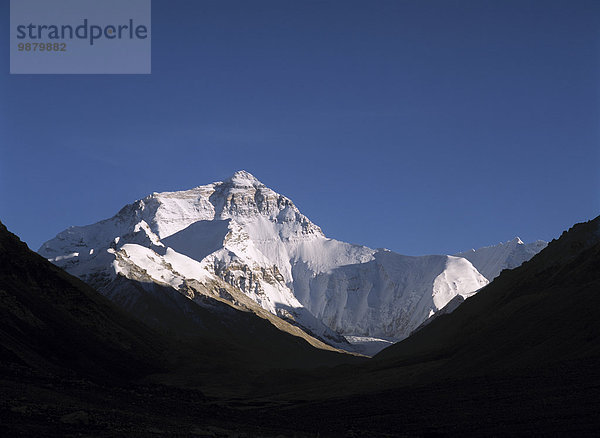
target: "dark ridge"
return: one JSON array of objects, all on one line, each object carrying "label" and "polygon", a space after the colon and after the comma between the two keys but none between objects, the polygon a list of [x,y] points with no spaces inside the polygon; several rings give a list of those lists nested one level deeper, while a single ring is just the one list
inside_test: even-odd
[{"label": "dark ridge", "polygon": [[154,332],[131,318],[109,301],[83,282],[53,265],[31,250],[0,223],[0,346],[3,351],[2,362],[26,365],[37,372],[64,373],[75,372],[86,377],[116,380],[138,378],[160,369],[159,353],[164,346]]}]

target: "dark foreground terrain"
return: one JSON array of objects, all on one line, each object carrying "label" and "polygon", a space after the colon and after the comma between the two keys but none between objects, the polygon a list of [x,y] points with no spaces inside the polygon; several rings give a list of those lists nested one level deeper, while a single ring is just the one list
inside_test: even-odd
[{"label": "dark foreground terrain", "polygon": [[600,386],[589,381],[599,381],[597,360],[572,367],[565,366],[504,376],[445,381],[423,386],[408,386],[367,394],[321,400],[293,401],[244,398],[236,400],[205,399],[198,391],[152,385],[102,386],[86,381],[45,381],[23,377],[2,379],[1,436],[241,436],[366,436],[565,436],[597,436],[598,416],[600,409]]},{"label": "dark foreground terrain", "polygon": [[249,337],[220,339],[175,339],[146,327],[114,306],[90,288],[41,259],[4,229],[0,230],[0,372],[0,435],[5,436],[458,436],[595,436],[600,425],[600,322],[597,316],[600,305],[600,218],[572,228],[522,267],[506,272],[450,315],[443,315],[406,340],[387,349],[371,360],[311,348],[304,340],[280,334],[250,317],[248,324],[255,324],[263,342],[250,343]]}]

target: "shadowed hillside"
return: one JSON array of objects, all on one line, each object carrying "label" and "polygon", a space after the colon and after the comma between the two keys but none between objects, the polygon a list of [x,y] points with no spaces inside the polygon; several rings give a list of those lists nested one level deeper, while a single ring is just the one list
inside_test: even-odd
[{"label": "shadowed hillside", "polygon": [[[520,267],[503,273],[489,285],[450,314],[440,316],[409,338],[384,350],[366,365],[309,376],[286,395],[298,403],[285,411],[288,419],[312,418],[310,431],[326,436],[344,436],[349,429],[357,436],[388,436],[461,435],[596,435],[599,422],[597,414],[600,410],[600,321],[597,316],[600,303],[600,217],[592,221],[576,225],[531,260]],[[282,424],[274,413],[270,415],[275,423]]]},{"label": "shadowed hillside", "polygon": [[72,373],[104,379],[125,379],[142,376],[152,371],[160,370],[159,352],[166,347],[160,337],[119,310],[105,298],[81,281],[63,271],[30,250],[0,223],[0,344],[3,366],[15,365],[26,366],[40,373]]},{"label": "shadowed hillside", "polygon": [[213,303],[211,308],[203,308],[170,288],[164,289],[165,302],[147,301],[145,287],[163,287],[134,282],[127,286],[148,309],[148,323],[153,316],[161,315],[171,322],[169,331],[163,325],[152,329],[123,311],[93,289],[36,254],[0,224],[0,386],[3,392],[0,401],[0,433],[4,436],[26,435],[59,436],[84,430],[96,436],[144,436],[161,427],[174,434],[204,433],[208,430],[217,430],[228,434],[232,427],[236,430],[236,413],[208,402],[202,392],[206,388],[222,398],[246,393],[255,377],[276,369],[308,368],[364,360],[350,355],[316,349],[303,338],[281,331],[268,320],[222,303]]}]

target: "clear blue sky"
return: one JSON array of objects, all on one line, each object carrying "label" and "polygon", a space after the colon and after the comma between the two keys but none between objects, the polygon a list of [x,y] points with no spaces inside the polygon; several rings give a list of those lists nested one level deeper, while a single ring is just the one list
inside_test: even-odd
[{"label": "clear blue sky", "polygon": [[466,1],[258,1],[193,1],[153,0],[153,74],[148,76],[9,75],[8,50],[9,1],[1,2],[0,147],[0,219],[34,249],[70,225],[85,225],[113,215],[124,205],[155,191],[185,189],[225,178],[238,169],[246,169],[275,190],[290,197],[328,236],[373,247],[386,247],[404,254],[449,253],[520,237],[526,241],[558,237],[564,228],[600,214],[600,1]]}]

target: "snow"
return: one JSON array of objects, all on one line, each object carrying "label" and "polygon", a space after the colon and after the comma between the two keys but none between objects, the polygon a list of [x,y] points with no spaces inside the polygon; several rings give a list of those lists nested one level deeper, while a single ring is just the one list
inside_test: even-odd
[{"label": "snow", "polygon": [[369,356],[373,356],[378,353],[382,350],[394,344],[397,340],[358,336],[346,336],[346,339],[351,343],[354,348],[354,351]]},{"label": "snow", "polygon": [[294,291],[304,305],[328,326],[344,334],[403,339],[434,311],[442,307],[456,294],[469,295],[488,283],[466,260],[442,256],[427,256],[417,257],[403,256],[390,251],[379,251],[371,254],[369,259],[361,259],[316,273],[305,264],[294,265]]},{"label": "snow", "polygon": [[151,278],[160,283],[166,283],[178,289],[183,283],[183,278],[175,271],[171,269],[161,260],[161,256],[149,248],[136,244],[124,244],[119,250],[131,263],[144,270]]},{"label": "snow", "polygon": [[433,301],[436,309],[441,309],[457,295],[465,297],[471,296],[484,286],[490,282],[478,272],[469,261],[463,258],[452,256],[448,256],[446,267],[442,273],[434,280],[433,287]]},{"label": "snow", "polygon": [[59,256],[49,259],[52,262],[57,262],[70,259],[79,256],[79,254],[78,252],[75,252],[61,256]]},{"label": "snow", "polygon": [[518,267],[524,262],[530,259],[547,246],[547,242],[539,240],[532,243],[526,244],[518,237],[513,238],[515,239],[494,246],[490,246],[472,250],[456,254],[456,256],[465,258],[471,262],[479,272],[485,276],[490,281],[497,277],[503,269],[512,269]]},{"label": "snow", "polygon": [[193,279],[202,282],[210,278],[209,274],[203,264],[192,258],[177,252],[170,248],[167,248],[165,253],[162,257],[165,263],[171,265],[176,272],[186,279]]},{"label": "snow", "polygon": [[247,171],[239,171],[227,180],[176,192],[155,193],[122,208],[114,217],[83,227],[71,227],[43,245],[38,252],[74,275],[103,287],[118,275],[168,284],[184,293],[185,281],[193,279],[211,288],[217,277],[237,288],[268,311],[295,320],[300,326],[338,346],[345,342],[337,333],[379,339],[403,339],[430,315],[445,306],[455,296],[469,297],[488,282],[486,272],[493,272],[501,266],[519,261],[532,251],[517,254],[506,250],[500,256],[494,250],[472,251],[466,255],[409,257],[384,249],[377,250],[327,238],[318,227],[299,211],[290,199],[271,190]]},{"label": "snow", "polygon": [[244,170],[240,170],[235,172],[231,177],[225,180],[226,183],[231,183],[239,187],[248,187],[259,186],[262,184],[253,175],[248,172]]},{"label": "snow", "polygon": [[230,230],[230,220],[217,220],[211,221],[205,220],[201,220],[193,223],[184,229],[173,234],[163,239],[163,242],[166,247],[173,248],[180,253],[196,260],[201,260],[224,246],[225,239]]}]

